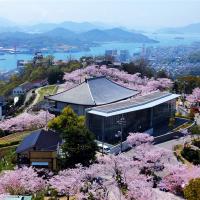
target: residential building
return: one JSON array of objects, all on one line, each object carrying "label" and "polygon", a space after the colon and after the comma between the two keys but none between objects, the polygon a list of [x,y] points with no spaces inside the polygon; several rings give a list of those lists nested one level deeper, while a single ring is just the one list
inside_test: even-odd
[{"label": "residential building", "polygon": [[36,80],[31,82],[33,88],[37,88],[42,87],[48,84],[48,83],[47,79],[42,79],[44,80]]},{"label": "residential building", "polygon": [[13,96],[17,96],[26,94],[26,93],[32,89],[40,87],[42,87],[48,84],[48,83],[47,79],[42,79],[44,80],[37,80],[30,82],[26,82],[20,85],[13,89]]},{"label": "residential building", "polygon": [[18,60],[17,61],[17,68],[24,68],[27,64],[31,64],[32,62],[32,61]]},{"label": "residential building", "polygon": [[13,96],[17,96],[25,94],[30,90],[33,89],[33,85],[31,83],[27,82],[26,82],[22,84],[13,89],[12,94],[13,92]]},{"label": "residential building", "polygon": [[62,139],[60,138],[60,134],[54,132],[50,130],[46,130],[42,129],[41,130],[37,130],[32,132],[31,134],[24,138],[24,139],[18,147],[16,151],[18,160],[18,166],[31,166],[39,168],[47,168],[53,170],[57,170],[58,168],[58,156],[59,148],[62,142]]},{"label": "residential building", "polygon": [[0,120],[3,119],[4,115],[5,117],[6,111],[6,103],[4,98],[0,96]]}]

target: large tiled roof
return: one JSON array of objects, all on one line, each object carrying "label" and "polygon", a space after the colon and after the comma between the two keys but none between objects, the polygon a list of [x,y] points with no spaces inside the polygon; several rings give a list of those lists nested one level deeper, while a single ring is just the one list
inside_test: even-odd
[{"label": "large tiled roof", "polygon": [[94,114],[107,117],[119,114],[131,112],[140,110],[150,108],[168,101],[175,99],[180,96],[179,95],[170,93],[168,92],[161,92],[157,91],[159,92],[155,92],[142,96],[141,96],[127,100],[126,100],[119,102],[113,103],[106,105],[94,107],[88,110],[88,113]]},{"label": "large tiled roof", "polygon": [[98,77],[94,78],[86,79],[86,81],[75,87],[66,91],[53,95],[46,97],[47,99],[62,102],[75,104],[84,105],[88,105],[92,106],[97,105],[102,105],[119,101],[129,98],[139,93],[138,91],[129,89],[119,85],[109,80],[105,77]]},{"label": "large tiled roof", "polygon": [[33,148],[37,151],[56,151],[58,143],[62,143],[60,142],[62,141],[59,134],[49,130],[40,129],[40,130],[33,131],[31,134],[24,138],[24,139],[18,147],[16,151],[18,153],[20,153]]}]

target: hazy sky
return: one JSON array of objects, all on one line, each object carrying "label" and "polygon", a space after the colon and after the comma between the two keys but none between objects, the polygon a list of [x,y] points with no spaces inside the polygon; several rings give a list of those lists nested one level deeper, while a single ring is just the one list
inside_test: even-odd
[{"label": "hazy sky", "polygon": [[134,28],[135,27],[153,27],[176,26],[180,26],[192,23],[200,22],[200,0],[0,0],[0,16],[16,22],[24,23],[49,22],[59,22],[67,20],[70,21],[88,21],[92,22],[93,21],[103,22],[126,26]]}]

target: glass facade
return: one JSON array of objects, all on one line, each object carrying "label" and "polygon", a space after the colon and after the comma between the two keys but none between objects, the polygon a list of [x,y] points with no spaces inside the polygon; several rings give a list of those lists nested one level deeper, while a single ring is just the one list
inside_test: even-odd
[{"label": "glass facade", "polygon": [[173,100],[166,102],[155,107],[141,110],[122,114],[113,116],[111,117],[105,117],[99,116],[92,114],[87,113],[87,124],[90,130],[96,135],[96,139],[100,141],[102,141],[110,143],[115,143],[119,141],[119,138],[116,137],[117,133],[121,130],[121,125],[118,123],[121,118],[124,117],[126,122],[122,127],[123,127],[123,139],[125,139],[130,132],[141,132],[145,131],[162,122],[169,119],[169,118],[175,114],[175,112],[176,100]]}]

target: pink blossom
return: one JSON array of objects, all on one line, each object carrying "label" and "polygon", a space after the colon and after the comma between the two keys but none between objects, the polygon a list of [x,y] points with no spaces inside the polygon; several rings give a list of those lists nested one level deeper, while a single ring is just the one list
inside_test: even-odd
[{"label": "pink blossom", "polygon": [[185,166],[183,165],[181,166],[177,165],[173,165],[175,166],[170,166],[168,174],[162,180],[159,186],[161,189],[169,191],[175,194],[180,193],[181,193],[184,187],[188,184],[191,179],[199,178],[200,176],[200,168],[196,166],[190,167]]},{"label": "pink blossom", "polygon": [[133,147],[134,146],[138,146],[144,143],[152,143],[154,139],[155,138],[146,133],[129,133],[129,136],[127,137],[127,141],[129,145]]},{"label": "pink blossom", "polygon": [[16,169],[12,171],[2,172],[4,173],[0,174],[0,194],[5,194],[7,193],[13,195],[18,195],[31,194],[44,190],[46,186],[45,182],[42,178],[38,177],[37,173],[35,172],[33,168],[23,167],[24,168]]},{"label": "pink blossom", "polygon": [[196,103],[200,102],[200,88],[198,87],[194,89],[191,95],[190,95],[186,97],[187,101],[191,102],[192,103]]},{"label": "pink blossom", "polygon": [[17,116],[10,119],[6,119],[6,120],[0,122],[0,129],[5,130],[3,131],[17,132],[27,130],[31,130],[35,129],[42,128],[46,125],[46,120],[48,121],[52,119],[55,116],[53,115],[44,111],[39,111],[37,114],[23,113]]},{"label": "pink blossom", "polygon": [[147,77],[141,78],[141,76],[139,73],[133,74],[132,75],[127,73],[127,72],[117,69],[113,68],[108,68],[104,66],[99,67],[99,66],[92,65],[85,68],[76,70],[70,73],[66,73],[64,77],[65,81],[66,88],[69,88],[70,83],[75,86],[75,85],[79,84],[84,81],[85,78],[102,76],[106,76],[107,77],[111,80],[119,84],[128,88],[141,91],[143,95],[144,94],[154,91],[159,90],[163,90],[171,88],[173,83],[170,79],[164,78],[160,78],[156,80],[154,78],[148,79]]}]

